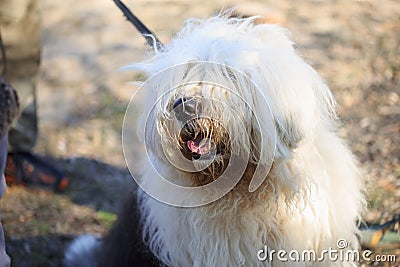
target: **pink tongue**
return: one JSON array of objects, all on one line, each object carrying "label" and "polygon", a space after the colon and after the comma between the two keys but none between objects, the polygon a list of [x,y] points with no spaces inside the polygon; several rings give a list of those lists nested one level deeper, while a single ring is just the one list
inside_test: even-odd
[{"label": "pink tongue", "polygon": [[212,148],[212,144],[209,138],[205,140],[203,139],[197,139],[195,140],[191,140],[187,141],[187,146],[190,151],[194,153],[200,154],[200,155],[209,153]]},{"label": "pink tongue", "polygon": [[187,145],[190,151],[194,153],[200,154],[199,152],[200,148],[199,146],[199,142],[197,142],[193,140],[189,140],[187,143]]}]

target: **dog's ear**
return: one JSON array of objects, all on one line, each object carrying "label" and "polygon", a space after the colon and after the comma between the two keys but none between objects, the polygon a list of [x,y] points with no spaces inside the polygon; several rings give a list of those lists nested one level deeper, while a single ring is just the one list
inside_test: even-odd
[{"label": "dog's ear", "polygon": [[262,164],[267,164],[272,160],[288,158],[294,149],[297,148],[304,137],[304,132],[299,124],[297,124],[295,120],[289,117],[275,116],[270,113],[268,115],[262,114],[256,118],[254,117],[252,121],[251,139],[252,149],[251,148],[253,160]]},{"label": "dog's ear", "polygon": [[277,121],[275,122],[276,126],[277,134],[281,142],[286,145],[289,149],[295,149],[303,138],[304,134],[298,125],[292,120],[288,118],[284,120],[284,125],[279,124]]}]

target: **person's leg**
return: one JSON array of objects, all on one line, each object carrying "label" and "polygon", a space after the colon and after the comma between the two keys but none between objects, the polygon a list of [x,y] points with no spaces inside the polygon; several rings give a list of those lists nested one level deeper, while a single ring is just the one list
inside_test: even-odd
[{"label": "person's leg", "polygon": [[[19,106],[18,102],[18,98],[16,93],[6,80],[0,75],[0,199],[2,198],[6,190],[6,186],[4,174],[6,165],[7,158],[8,136],[8,130],[10,125],[17,115]],[[5,250],[5,243],[3,229],[0,222],[0,267],[10,267],[10,259]],[[0,46],[2,44],[0,41]]]},{"label": "person's leg", "polygon": [[[7,134],[4,134],[0,139],[0,198],[2,197],[5,192],[6,188],[5,180],[4,175],[4,171],[6,163],[7,153]],[[4,235],[1,223],[0,224],[0,267],[8,267],[10,264],[10,259],[8,255],[6,254],[5,245]]]},{"label": "person's leg", "polygon": [[7,58],[7,71],[5,77],[8,82],[17,90],[20,98],[21,110],[21,114],[9,133],[9,143],[11,151],[31,151],[35,143],[37,136],[37,131],[36,100],[35,89],[40,60],[41,40],[41,24],[39,4],[40,0],[0,0],[0,28],[4,45],[5,45]]}]

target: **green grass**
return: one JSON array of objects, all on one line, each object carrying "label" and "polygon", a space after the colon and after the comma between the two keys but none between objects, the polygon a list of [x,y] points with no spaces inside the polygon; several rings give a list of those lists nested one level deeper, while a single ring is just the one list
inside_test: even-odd
[{"label": "green grass", "polygon": [[104,211],[98,211],[97,214],[98,218],[100,221],[100,222],[104,223],[104,224],[107,229],[111,228],[112,224],[116,221],[117,217],[116,214]]}]

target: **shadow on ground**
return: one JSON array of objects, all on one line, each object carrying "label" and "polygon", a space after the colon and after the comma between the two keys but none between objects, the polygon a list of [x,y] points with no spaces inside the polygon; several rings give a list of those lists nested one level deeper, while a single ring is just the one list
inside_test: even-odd
[{"label": "shadow on ground", "polygon": [[3,225],[5,230],[7,250],[12,259],[12,266],[20,267],[61,266],[65,248],[74,237],[82,233],[91,233],[101,235],[106,232],[115,220],[118,207],[124,198],[134,190],[135,185],[127,169],[119,168],[93,159],[83,158],[60,158],[42,157],[48,162],[60,168],[70,180],[70,185],[64,193],[54,193],[50,188],[41,188],[25,185],[10,186],[1,204]]}]

